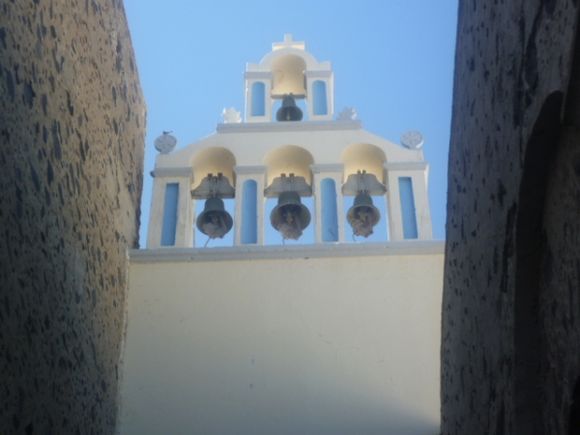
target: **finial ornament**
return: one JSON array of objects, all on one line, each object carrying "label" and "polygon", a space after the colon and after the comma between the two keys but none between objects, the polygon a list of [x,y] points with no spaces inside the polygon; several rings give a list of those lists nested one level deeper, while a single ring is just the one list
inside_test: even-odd
[{"label": "finial ornament", "polygon": [[337,120],[341,121],[345,121],[356,120],[357,118],[357,114],[356,110],[352,107],[345,107],[337,116]]},{"label": "finial ornament", "polygon": [[171,152],[175,147],[177,143],[177,139],[172,135],[171,136],[172,131],[163,131],[161,136],[157,137],[154,142],[154,145],[157,151],[163,154],[167,154]]},{"label": "finial ornament", "polygon": [[224,124],[225,123],[241,123],[241,113],[231,106],[230,108],[224,108],[222,112],[222,116]]},{"label": "finial ornament", "polygon": [[401,144],[405,147],[411,149],[421,149],[424,143],[424,139],[422,135],[419,131],[408,131],[401,136]]}]

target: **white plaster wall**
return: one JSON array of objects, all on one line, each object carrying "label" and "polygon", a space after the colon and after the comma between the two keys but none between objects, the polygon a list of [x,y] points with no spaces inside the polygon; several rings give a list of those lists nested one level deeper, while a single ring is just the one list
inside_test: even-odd
[{"label": "white plaster wall", "polygon": [[256,259],[223,261],[131,262],[128,323],[122,380],[120,434],[330,434],[435,435],[439,433],[439,366],[440,324],[443,255],[390,255],[325,258]]},{"label": "white plaster wall", "polygon": [[336,164],[342,162],[342,153],[352,144],[371,144],[382,150],[389,162],[424,162],[423,150],[408,149],[380,137],[363,129],[359,121],[312,121],[308,122],[287,122],[224,124],[218,125],[218,132],[169,154],[157,154],[155,168],[179,168],[190,167],[194,158],[200,151],[213,147],[225,148],[233,154],[237,165],[242,166],[259,165],[263,164],[265,156],[271,151],[286,145],[297,145],[311,153],[315,164]]}]

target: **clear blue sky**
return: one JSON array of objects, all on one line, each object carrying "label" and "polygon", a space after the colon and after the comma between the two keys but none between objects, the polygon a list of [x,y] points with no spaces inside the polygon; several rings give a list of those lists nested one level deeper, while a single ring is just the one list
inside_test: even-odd
[{"label": "clear blue sky", "polygon": [[354,2],[323,0],[318,1],[294,0],[290,2],[255,1],[125,0],[125,6],[148,112],[144,187],[142,207],[141,247],[145,245],[152,181],[149,173],[154,167],[155,151],[152,141],[164,130],[172,130],[182,147],[214,132],[223,108],[233,106],[242,112],[244,104],[243,74],[246,62],[258,62],[271,48],[271,42],[282,41],[284,33],[293,33],[294,39],[306,42],[306,49],[320,61],[332,61],[335,78],[335,107],[338,112],[347,105],[356,109],[365,129],[396,143],[406,130],[420,130],[425,138],[425,155],[430,165],[429,187],[434,237],[444,239],[447,168],[456,24],[457,0],[361,0]]}]

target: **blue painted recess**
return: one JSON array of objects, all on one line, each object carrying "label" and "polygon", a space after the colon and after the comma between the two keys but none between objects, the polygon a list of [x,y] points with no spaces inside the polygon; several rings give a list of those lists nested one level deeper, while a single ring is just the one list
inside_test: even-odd
[{"label": "blue painted recess", "polygon": [[314,115],[328,115],[327,101],[327,97],[326,82],[319,80],[313,81],[313,111]]},{"label": "blue painted recess", "polygon": [[175,240],[177,221],[178,198],[179,194],[179,183],[167,183],[165,191],[164,209],[163,216],[163,221],[161,239],[161,246],[175,246]]},{"label": "blue painted recess", "polygon": [[253,244],[257,243],[257,182],[254,180],[246,180],[243,185],[242,192],[242,211],[241,234],[241,244]]},{"label": "blue painted recess", "polygon": [[322,211],[321,215],[322,225],[322,241],[327,242],[334,242],[338,241],[338,227],[337,204],[336,186],[334,180],[329,178],[321,180],[321,201]]},{"label": "blue painted recess", "polygon": [[403,230],[403,235],[404,239],[414,239],[418,238],[417,222],[413,189],[411,177],[399,177],[399,188],[401,207]]},{"label": "blue painted recess", "polygon": [[251,116],[265,116],[265,84],[262,82],[254,82],[252,85]]}]

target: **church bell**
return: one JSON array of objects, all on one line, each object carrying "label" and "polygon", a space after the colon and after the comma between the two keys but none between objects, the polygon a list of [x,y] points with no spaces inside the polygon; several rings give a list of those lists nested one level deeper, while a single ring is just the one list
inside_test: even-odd
[{"label": "church bell", "polygon": [[224,235],[230,231],[233,225],[233,220],[230,214],[225,209],[224,203],[222,199],[215,197],[207,199],[204,206],[204,210],[198,217],[196,221],[197,228],[211,239],[218,238],[223,238]]},{"label": "church bell", "polygon": [[293,95],[291,94],[284,95],[281,107],[277,110],[276,117],[277,121],[298,121],[302,120],[303,114],[301,109],[297,106]]},{"label": "church bell", "polygon": [[367,237],[373,233],[373,227],[377,224],[380,219],[380,212],[373,204],[372,198],[368,193],[360,192],[356,196],[352,207],[348,210],[347,219],[353,230],[354,235],[359,236]]},{"label": "church bell", "polygon": [[304,229],[309,225],[311,217],[308,208],[301,203],[299,194],[292,191],[283,192],[279,195],[278,204],[271,212],[270,219],[272,226],[283,235],[284,239],[291,239],[296,240],[301,236]]}]

